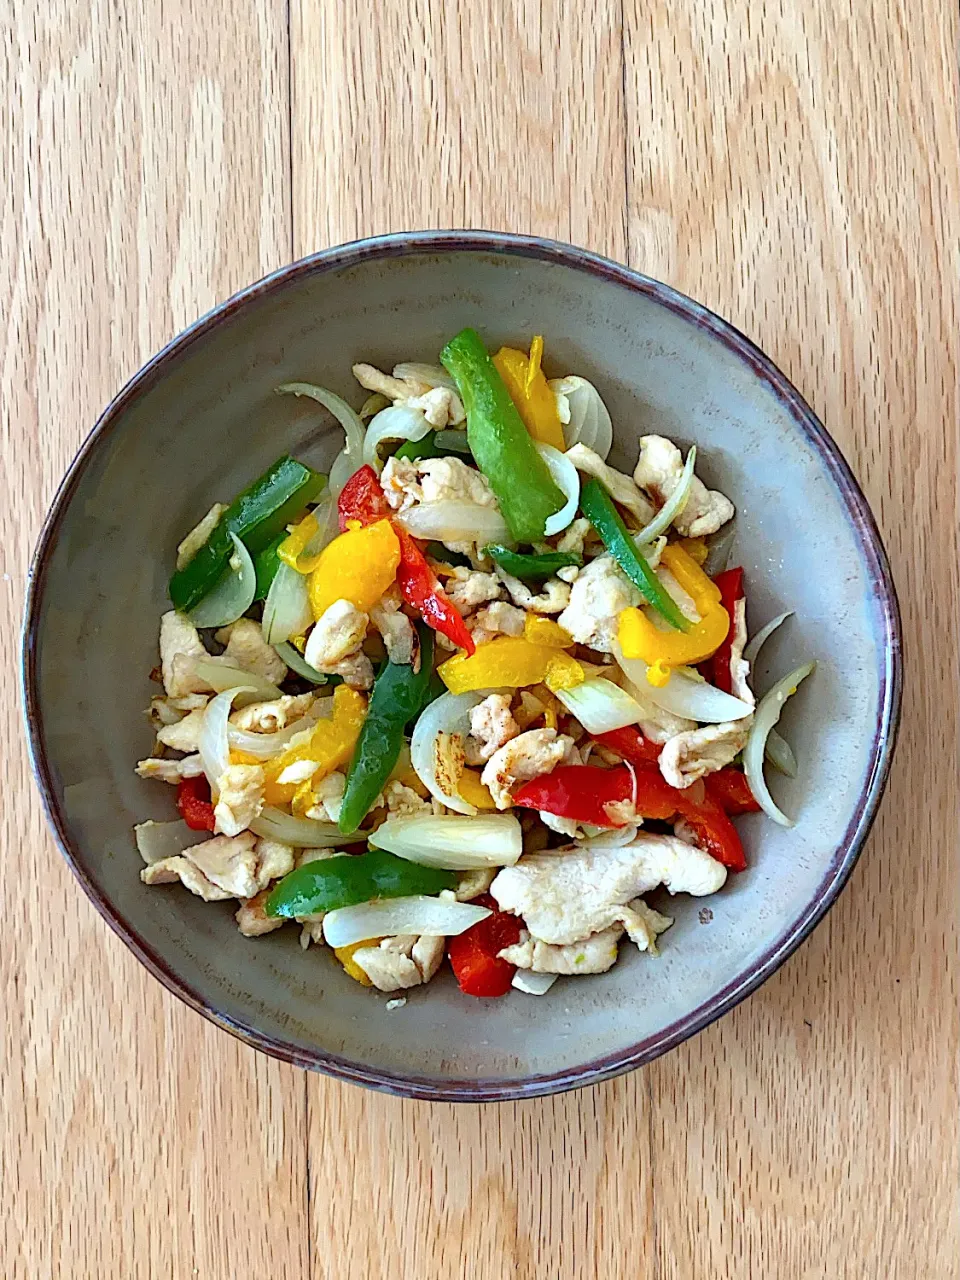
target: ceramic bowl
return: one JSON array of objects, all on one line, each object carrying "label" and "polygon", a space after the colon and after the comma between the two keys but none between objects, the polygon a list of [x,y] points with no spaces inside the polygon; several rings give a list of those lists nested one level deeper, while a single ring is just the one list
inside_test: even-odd
[{"label": "ceramic bowl", "polygon": [[[763,982],[814,928],[844,885],[871,825],[891,761],[900,699],[900,635],[894,587],[874,520],[849,468],[823,426],[780,371],[748,340],[706,309],[664,285],[584,251],[541,240],[495,234],[426,232],[369,240],[324,252],[279,271],[207,314],[146,365],[109,406],[84,444],[55,498],[37,549],[29,590],[24,645],[25,700],[35,771],[60,847],[95,907],[153,974],[192,1008],[266,1053],[352,1081],[423,1099],[482,1100],[535,1096],[603,1080],[647,1062],[703,1028]],[[448,971],[391,1011],[386,997],[358,987],[323,950],[302,951],[294,928],[252,942],[237,932],[231,903],[205,904],[179,887],[144,888],[131,829],[136,821],[173,818],[172,790],[136,779],[132,764],[151,750],[152,733],[142,712],[155,688],[149,681],[176,543],[213,501],[234,494],[285,450],[328,464],[343,437],[318,407],[273,394],[277,384],[299,378],[318,382],[360,402],[349,366],[360,359],[388,368],[401,359],[433,360],[445,339],[465,325],[476,326],[492,348],[545,332],[551,372],[582,374],[601,389],[616,426],[612,463],[632,471],[640,434],[658,432],[699,448],[702,475],[737,503],[735,561],[745,566],[752,629],[786,608],[797,614],[764,649],[757,674],[759,690],[804,659],[817,658],[817,673],[787,706],[781,727],[802,762],[798,778],[772,783],[780,804],[798,820],[788,831],[757,815],[741,821],[750,867],[708,901],[679,898],[658,960],[623,945],[620,962],[606,975],[560,982],[548,996],[481,1001],[462,995]]]}]

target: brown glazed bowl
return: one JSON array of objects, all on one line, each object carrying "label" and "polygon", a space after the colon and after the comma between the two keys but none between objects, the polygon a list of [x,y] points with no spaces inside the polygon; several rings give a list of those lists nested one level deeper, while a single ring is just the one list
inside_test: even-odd
[{"label": "brown glazed bowl", "polygon": [[[36,776],[58,841],[81,885],[105,919],[157,978],[192,1008],[268,1054],[351,1081],[416,1098],[475,1101],[530,1097],[601,1081],[646,1063],[709,1024],[761,984],[807,936],[838,895],[864,844],[891,764],[900,702],[900,630],[894,586],[873,517],[851,471],[823,426],[781,372],[747,339],[712,313],[661,283],[579,249],[514,235],[450,232],[394,235],[331,249],[276,272],[203,317],[146,365],[108,407],[80,451],[54,500],[37,548],[28,594],[23,657],[26,714]],[[619,963],[605,976],[562,980],[543,999],[517,993],[493,1002],[462,996],[448,970],[398,1008],[349,979],[324,949],[301,950],[295,928],[253,942],[238,934],[231,903],[206,904],[179,887],[144,888],[131,828],[137,821],[174,818],[172,789],[136,779],[132,764],[151,750],[152,733],[143,714],[176,543],[214,501],[234,494],[286,450],[329,464],[342,436],[319,407],[273,394],[279,382],[316,381],[360,402],[350,365],[360,359],[387,368],[402,359],[434,361],[444,340],[467,324],[477,327],[492,348],[545,333],[551,373],[581,373],[601,389],[616,427],[612,464],[632,470],[640,434],[656,431],[699,447],[703,475],[737,503],[735,561],[745,566],[752,630],[786,608],[797,614],[763,650],[757,688],[809,657],[819,668],[786,710],[781,727],[800,760],[799,777],[772,782],[779,801],[798,821],[787,831],[758,815],[741,821],[750,867],[709,902],[675,899],[676,922],[655,960],[625,945]]]}]

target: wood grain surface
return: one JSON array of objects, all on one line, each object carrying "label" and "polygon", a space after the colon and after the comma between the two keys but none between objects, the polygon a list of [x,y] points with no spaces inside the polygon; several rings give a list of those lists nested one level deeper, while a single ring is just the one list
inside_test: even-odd
[{"label": "wood grain surface", "polygon": [[[192,0],[6,0],[0,121],[7,177],[0,246],[3,335],[0,630],[4,768],[0,1052],[2,1277],[270,1277],[525,1280],[854,1277],[953,1280],[959,1277],[957,1056],[958,1052],[957,463],[960,199],[956,12],[934,0],[515,0],[379,0],[238,0],[223,6]],[[512,229],[566,238],[613,255],[698,297],[755,337],[809,397],[851,460],[880,519],[900,589],[908,652],[901,748],[880,820],[845,894],[813,939],[744,1006],[654,1066],[594,1090],[518,1105],[457,1107],[397,1101],[301,1073],[256,1055],[186,1010],[151,981],[80,895],[46,832],[25,758],[15,675],[25,573],[39,523],[63,469],[102,405],[150,353],[207,307],[290,257],[361,234],[458,225]]]}]

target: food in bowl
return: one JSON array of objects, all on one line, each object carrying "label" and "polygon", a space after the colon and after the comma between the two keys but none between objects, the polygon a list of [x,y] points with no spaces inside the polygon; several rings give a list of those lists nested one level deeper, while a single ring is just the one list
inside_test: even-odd
[{"label": "food in bowl", "polygon": [[759,647],[787,615],[770,621],[748,645],[743,571],[725,566],[733,504],[697,478],[695,445],[686,453],[663,435],[643,435],[633,477],[607,466],[614,426],[598,389],[577,375],[546,379],[542,339],[490,355],[476,331],[465,329],[445,345],[438,365],[401,363],[389,374],[362,363],[353,372],[369,396],[359,412],[322,386],[288,382],[278,392],[313,398],[339,420],[347,440],[326,477],[286,455],[229,504],[216,503],[180,544],[160,633],[159,694],[150,701],[158,748],[137,766],[138,775],[176,786],[180,820],[136,826],[146,885],[179,884],[206,901],[238,899],[237,924],[251,938],[299,922],[302,945],[327,945],[351,978],[390,993],[429,982],[447,955],[462,991],[479,997],[545,993],[559,975],[601,974],[615,963],[623,937],[651,955],[672,921],[645,897],[657,889],[706,897],[747,864],[732,817],[757,810],[788,826],[764,780],[764,759],[788,774],[797,764],[775,727],[784,701],[814,668],[810,662],[786,674],[757,704],[749,673]]}]

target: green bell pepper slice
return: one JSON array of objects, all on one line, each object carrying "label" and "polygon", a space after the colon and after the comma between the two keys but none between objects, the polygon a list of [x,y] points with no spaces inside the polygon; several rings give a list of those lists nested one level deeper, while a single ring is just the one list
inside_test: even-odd
[{"label": "green bell pepper slice", "polygon": [[290,918],[328,911],[373,900],[420,895],[434,896],[445,889],[454,888],[458,881],[458,873],[418,865],[381,850],[372,849],[365,854],[324,859],[305,863],[279,881],[268,896],[264,909],[268,916]]},{"label": "green bell pepper slice", "polygon": [[490,544],[484,548],[483,554],[493,559],[497,565],[512,577],[525,581],[542,581],[556,574],[558,569],[571,566],[582,567],[583,562],[581,557],[569,553],[555,552],[539,554],[525,554],[514,551],[500,544]]},{"label": "green bell pepper slice", "polygon": [[437,445],[436,438],[438,432],[430,431],[418,441],[407,440],[395,450],[394,457],[411,461],[426,458],[437,458],[445,456],[445,451]]},{"label": "green bell pepper slice", "polygon": [[246,490],[236,497],[220,519],[206,543],[183,569],[174,573],[169,584],[170,597],[177,611],[188,612],[214,588],[226,569],[233,550],[230,533],[238,535],[253,556],[266,547],[319,494],[327,479],[287,455],[277,461]]},{"label": "green bell pepper slice", "polygon": [[469,558],[459,553],[452,551],[439,542],[433,541],[428,543],[425,549],[426,555],[433,560],[453,566],[472,567]]},{"label": "green bell pepper slice", "polygon": [[440,353],[441,361],[454,378],[467,415],[467,438],[476,463],[491,485],[512,535],[520,544],[544,540],[546,520],[563,507],[566,499],[552,479],[546,464],[538,452],[506,387],[489,354],[475,330],[467,328],[451,340]]},{"label": "green bell pepper slice", "polygon": [[277,554],[278,548],[288,535],[285,530],[280,533],[260,551],[253,558],[256,577],[256,592],[254,598],[254,603],[265,600],[281,563]]},{"label": "green bell pepper slice", "polygon": [[651,567],[636,545],[607,491],[596,478],[592,477],[581,486],[580,507],[626,576],[638,588],[645,599],[670,625],[679,630],[688,631],[690,624],[662,585]]},{"label": "green bell pepper slice", "polygon": [[345,833],[357,830],[382,788],[399,757],[405,726],[420,713],[433,671],[433,631],[421,622],[417,627],[419,639],[419,667],[415,672],[412,665],[386,662],[379,674],[370,697],[367,714],[360,732],[347,773],[345,791],[338,822],[339,829]]}]

